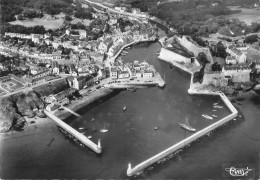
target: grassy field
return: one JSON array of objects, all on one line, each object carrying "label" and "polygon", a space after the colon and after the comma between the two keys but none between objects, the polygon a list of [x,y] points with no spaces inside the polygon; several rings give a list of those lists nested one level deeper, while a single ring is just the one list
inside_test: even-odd
[{"label": "grassy field", "polygon": [[47,29],[56,29],[62,26],[62,25],[64,21],[64,16],[66,16],[62,13],[58,15],[53,16],[55,17],[53,18],[49,15],[45,14],[42,18],[35,18],[28,20],[21,20],[23,21],[18,20],[10,22],[8,23],[12,24],[23,25],[28,27],[32,26],[41,25],[45,27]]},{"label": "grassy field", "polygon": [[247,51],[247,59],[248,63],[253,62],[260,62],[260,53],[255,51],[251,46]]},{"label": "grassy field", "polygon": [[93,21],[86,19],[85,18],[82,22],[82,20],[78,18],[76,18],[72,20],[71,23],[72,24],[77,24],[79,22],[83,23],[85,26],[89,26],[89,24]]},{"label": "grassy field", "polygon": [[220,58],[220,57],[213,56],[213,62],[218,62],[218,65],[219,63],[222,68],[225,64],[225,59],[224,58]]},{"label": "grassy field", "polygon": [[241,12],[239,13],[234,14],[225,16],[225,17],[230,18],[235,18],[239,19],[239,20],[244,22],[249,25],[253,22],[260,22],[260,10],[255,8],[253,9],[241,8],[237,6],[230,6],[228,7],[232,10],[241,10]]}]

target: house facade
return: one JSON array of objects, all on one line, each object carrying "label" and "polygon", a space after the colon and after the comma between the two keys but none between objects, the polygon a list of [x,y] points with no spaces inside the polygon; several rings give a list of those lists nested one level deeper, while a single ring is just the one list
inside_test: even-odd
[{"label": "house facade", "polygon": [[238,65],[239,64],[247,63],[246,62],[246,56],[243,52],[239,50],[235,47],[232,45],[231,45],[227,47],[226,51],[232,56],[236,57]]}]

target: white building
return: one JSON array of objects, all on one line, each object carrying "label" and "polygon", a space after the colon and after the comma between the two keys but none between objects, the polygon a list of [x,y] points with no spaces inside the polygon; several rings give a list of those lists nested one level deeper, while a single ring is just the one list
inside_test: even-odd
[{"label": "white building", "polygon": [[61,74],[60,73],[59,68],[58,67],[54,67],[52,71],[52,74],[57,75]]},{"label": "white building", "polygon": [[116,79],[118,78],[118,71],[116,67],[111,67],[110,70],[110,77]]},{"label": "white building", "polygon": [[228,76],[231,77],[232,81],[235,82],[249,82],[250,80],[250,74],[251,70],[249,66],[244,66],[240,65],[234,66],[234,65],[232,66],[225,66],[222,68],[222,72],[224,76]]},{"label": "white building", "polygon": [[228,46],[226,51],[232,56],[235,56],[237,60],[238,65],[239,64],[246,63],[246,55],[242,52],[233,46],[231,45],[229,46]]},{"label": "white building", "polygon": [[226,59],[226,64],[237,64],[237,60],[235,56],[227,56]]},{"label": "white building", "polygon": [[130,78],[128,77],[130,77],[130,73],[129,75],[128,71],[120,71],[118,74],[118,79]]},{"label": "white building", "polygon": [[143,77],[145,78],[149,78],[153,77],[153,72],[148,70],[145,70],[143,73]]}]

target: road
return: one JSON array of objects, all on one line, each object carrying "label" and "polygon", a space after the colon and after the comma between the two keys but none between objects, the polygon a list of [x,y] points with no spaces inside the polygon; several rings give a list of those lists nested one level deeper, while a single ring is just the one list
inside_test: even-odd
[{"label": "road", "polygon": [[48,81],[43,83],[28,87],[26,87],[17,91],[11,92],[12,93],[7,93],[1,96],[2,97],[4,97],[12,95],[20,92],[29,91],[33,90],[33,88],[47,84],[52,83],[59,80],[65,79],[67,77],[63,77],[61,78],[60,78]]},{"label": "road", "polygon": [[91,4],[93,4],[103,8],[111,12],[112,12],[125,15],[130,16],[132,16],[138,18],[144,18],[144,15],[136,14],[134,14],[126,12],[120,12],[112,8],[106,6],[100,3],[93,2],[89,0],[84,0],[87,2]]},{"label": "road", "polygon": [[150,17],[143,15],[139,14],[135,14],[127,12],[121,12],[114,9],[106,6],[100,3],[89,1],[91,0],[84,0],[87,2],[91,4],[93,4],[103,8],[111,12],[125,15],[130,16],[137,18],[146,18],[150,20],[154,21],[164,26],[169,29],[168,25],[162,20],[157,18],[158,17]]}]

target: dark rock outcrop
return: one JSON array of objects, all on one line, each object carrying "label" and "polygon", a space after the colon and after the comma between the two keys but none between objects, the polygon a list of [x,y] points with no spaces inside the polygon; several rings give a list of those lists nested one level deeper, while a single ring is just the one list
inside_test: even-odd
[{"label": "dark rock outcrop", "polygon": [[46,115],[43,111],[43,109],[41,109],[37,111],[36,115],[41,118],[46,118]]},{"label": "dark rock outcrop", "polygon": [[32,91],[29,92],[21,93],[14,94],[10,96],[2,98],[0,101],[0,132],[5,132],[11,130],[18,130],[22,129],[26,122],[23,116],[27,116],[28,118],[32,118],[36,115],[40,117],[45,117],[45,114],[41,111],[40,113],[39,109],[44,109],[44,104],[42,100]]}]

